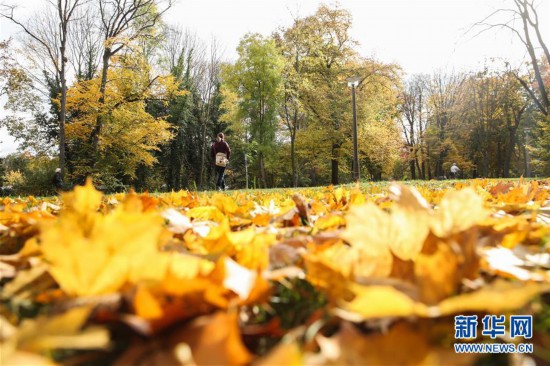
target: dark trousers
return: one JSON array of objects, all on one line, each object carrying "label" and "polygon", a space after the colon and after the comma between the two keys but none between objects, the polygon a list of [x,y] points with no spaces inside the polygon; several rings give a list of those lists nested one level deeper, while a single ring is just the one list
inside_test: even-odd
[{"label": "dark trousers", "polygon": [[225,184],[225,175],[224,175],[226,167],[216,166],[215,165],[215,169],[217,176],[216,184],[216,188],[218,188],[225,189],[226,185]]}]

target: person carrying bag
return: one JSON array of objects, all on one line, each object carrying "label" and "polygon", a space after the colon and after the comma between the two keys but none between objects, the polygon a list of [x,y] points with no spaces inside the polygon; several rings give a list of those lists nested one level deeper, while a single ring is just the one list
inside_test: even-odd
[{"label": "person carrying bag", "polygon": [[225,183],[225,170],[229,162],[231,151],[229,145],[225,140],[224,134],[220,132],[217,136],[217,141],[212,144],[211,151],[211,155],[214,160],[215,166],[215,170],[217,175],[216,180],[216,189],[221,190],[225,190],[228,188]]}]

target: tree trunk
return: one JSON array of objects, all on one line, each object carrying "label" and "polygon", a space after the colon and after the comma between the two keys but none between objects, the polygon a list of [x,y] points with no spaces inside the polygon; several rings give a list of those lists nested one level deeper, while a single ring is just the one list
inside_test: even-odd
[{"label": "tree trunk", "polygon": [[201,143],[200,142],[201,150],[200,160],[199,177],[199,189],[201,190],[203,189],[204,179],[203,180],[204,171],[206,156],[206,149],[207,151],[206,142],[206,133],[207,117],[202,125],[202,130],[200,135],[200,139]]},{"label": "tree trunk", "polygon": [[[525,44],[530,57],[531,61],[541,100],[539,104],[537,100],[535,101],[541,112],[546,116],[548,116],[550,107],[550,103],[546,87],[543,78],[537,57],[534,45],[533,46],[528,28],[528,24],[531,20],[529,16],[529,11],[526,6],[526,2],[522,2],[523,11],[521,11],[521,15],[524,31],[525,39],[524,44]],[[545,49],[546,56],[548,56],[547,49]],[[539,37],[539,43],[541,40]]]},{"label": "tree trunk", "polygon": [[499,140],[497,143],[497,151],[496,164],[497,162],[496,171],[496,177],[500,178],[502,177],[503,167],[502,148],[502,144]]},{"label": "tree trunk", "polygon": [[433,177],[432,175],[430,163],[430,158],[429,156],[430,152],[430,148],[428,144],[427,149],[426,159],[427,171],[429,181]]},{"label": "tree trunk", "polygon": [[[414,180],[416,179],[416,167],[415,165],[416,157],[413,158],[409,157],[409,164],[411,175],[411,179]],[[411,146],[411,151],[413,151],[413,149]]]},{"label": "tree trunk", "polygon": [[62,59],[60,72],[61,90],[60,106],[59,123],[59,166],[61,170],[61,177],[62,181],[64,180],[66,160],[66,148],[65,150],[66,143],[65,128],[66,118],[66,102],[67,96],[66,69],[65,46],[64,41],[61,47],[61,57]]},{"label": "tree trunk", "polygon": [[486,178],[489,176],[489,168],[488,153],[485,151],[483,154],[483,177]]},{"label": "tree trunk", "polygon": [[525,135],[525,139],[523,147],[524,159],[524,176],[527,177],[531,177],[530,161],[530,157],[528,147],[527,147],[529,142],[528,139],[528,133],[526,130]]},{"label": "tree trunk", "polygon": [[293,187],[297,187],[298,185],[298,181],[295,158],[295,138],[296,132],[292,130],[291,135],[291,163],[292,177],[292,181]]},{"label": "tree trunk", "polygon": [[260,175],[262,182],[263,187],[261,188],[267,188],[267,180],[265,168],[265,163],[263,153],[260,153],[259,156],[260,171]]},{"label": "tree trunk", "polygon": [[[103,116],[99,115],[96,120],[96,124],[92,132],[91,138],[92,140],[92,158],[91,164],[92,168],[95,166],[99,158],[99,142],[102,130],[103,124]],[[111,48],[105,48],[102,59],[102,71],[100,87],[100,96],[99,101],[101,105],[105,102],[105,98],[106,86],[108,74],[109,63],[111,55]]]},{"label": "tree trunk", "polygon": [[338,146],[335,144],[332,145],[331,164],[331,184],[336,185],[340,184],[339,183],[339,164],[338,160],[336,156],[336,153]]},{"label": "tree trunk", "polygon": [[515,148],[515,132],[509,131],[508,141],[505,152],[505,157],[503,167],[503,177],[505,178],[509,178],[510,176],[510,168],[512,155]]}]

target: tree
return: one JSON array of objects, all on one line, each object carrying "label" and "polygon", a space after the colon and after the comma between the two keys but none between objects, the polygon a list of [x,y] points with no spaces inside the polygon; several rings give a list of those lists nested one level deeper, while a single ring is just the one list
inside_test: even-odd
[{"label": "tree", "polygon": [[238,96],[234,123],[246,125],[246,133],[249,137],[251,143],[255,143],[257,147],[257,165],[259,176],[263,187],[267,187],[266,165],[266,158],[273,152],[276,135],[278,113],[282,95],[282,79],[283,61],[272,39],[265,38],[258,34],[247,34],[241,41],[237,49],[239,57],[235,65],[228,65],[223,71],[223,81],[229,90],[226,94],[232,91]]},{"label": "tree", "polygon": [[[400,68],[393,64],[387,64],[363,58],[358,64],[353,64],[348,66],[355,74],[362,75],[362,79],[357,91],[357,112],[360,158],[363,168],[368,174],[368,178],[374,180],[380,180],[393,174],[393,166],[398,158],[398,154],[403,144],[403,139],[400,133],[397,122],[400,116],[399,103],[399,95],[401,91],[400,78]],[[348,136],[345,151],[347,160],[351,162],[351,134],[348,127],[346,136]],[[348,112],[346,120],[351,121],[351,117]]]},{"label": "tree", "polygon": [[465,80],[461,94],[461,102],[457,104],[462,123],[456,126],[454,133],[455,139],[463,154],[468,157],[475,166],[480,168],[479,172],[482,176],[509,177],[512,166],[512,159],[517,143],[517,133],[528,105],[528,101],[520,84],[515,77],[513,73],[505,70],[491,72],[487,67],[482,71],[468,75]]},{"label": "tree", "polygon": [[169,144],[163,146],[159,155],[167,188],[177,190],[184,188],[194,188],[205,189],[208,184],[208,179],[212,173],[208,163],[211,138],[221,130],[219,119],[220,111],[219,87],[220,67],[220,56],[217,42],[213,39],[209,47],[193,33],[179,28],[167,28],[164,32],[164,39],[159,59],[161,68],[166,72],[171,74],[177,80],[180,89],[189,92],[185,94],[171,99],[165,107],[155,103],[150,105],[151,114],[167,115],[167,121],[174,127],[175,137]]},{"label": "tree", "polygon": [[357,55],[353,48],[356,43],[351,39],[348,32],[351,27],[351,14],[345,10],[321,5],[314,15],[300,19],[295,20],[290,32],[294,33],[293,37],[303,55],[301,60],[305,87],[301,89],[300,96],[303,105],[310,117],[310,124],[308,128],[317,129],[319,139],[316,144],[318,151],[328,147],[331,170],[331,184],[339,184],[339,163],[342,158],[341,149],[346,139],[346,133],[342,129],[342,118],[349,109],[349,95],[345,82],[346,77],[350,76],[349,71],[346,67]]},{"label": "tree", "polygon": [[427,97],[426,84],[427,84],[426,77],[421,75],[413,75],[407,82],[401,97],[402,99],[401,110],[403,114],[401,121],[406,143],[409,149],[408,156],[408,160],[411,177],[411,179],[417,179],[416,171],[421,179],[426,179],[426,166],[427,162],[426,155],[426,147],[425,134],[427,126],[427,118],[426,101]]},{"label": "tree", "polygon": [[[450,138],[449,131],[452,127],[452,124],[456,122],[457,116],[455,107],[463,81],[464,76],[459,74],[438,72],[431,77],[427,86],[429,94],[428,101],[430,112],[428,124],[429,141],[430,140],[428,148],[431,152],[434,159],[434,173],[435,177],[445,176],[446,171],[444,165],[448,156],[454,148],[454,141]],[[428,175],[430,179],[432,176],[429,168]]]},{"label": "tree", "polygon": [[[516,77],[530,97],[538,110],[546,117],[550,115],[549,85],[545,83],[543,71],[544,58],[550,61],[550,51],[542,35],[540,27],[541,26],[536,4],[536,0],[513,0],[512,8],[499,9],[475,25],[483,27],[483,31],[497,27],[502,27],[510,30],[524,46],[529,56],[533,80],[528,79],[516,73]],[[504,23],[491,23],[489,20],[502,13],[508,14],[507,19]],[[538,57],[537,52],[539,48],[543,51],[543,58]],[[516,24],[516,20],[519,20],[519,28]]]},{"label": "tree", "polygon": [[[125,48],[129,43],[134,42],[138,39],[150,35],[153,29],[160,21],[161,17],[173,4],[173,0],[167,0],[164,2],[161,0],[137,0],[133,1],[119,0],[97,0],[99,9],[99,14],[101,22],[101,33],[103,37],[104,45],[101,61],[101,72],[99,88],[99,104],[105,103],[106,97],[107,83],[111,59]],[[89,137],[92,144],[91,159],[89,163],[93,168],[97,162],[99,157],[101,147],[99,147],[104,123],[103,114],[98,114],[98,118],[95,123]]]},{"label": "tree", "polygon": [[304,36],[302,29],[298,26],[300,19],[294,19],[295,24],[291,27],[274,34],[274,38],[279,49],[284,59],[283,78],[284,97],[279,114],[289,135],[290,143],[290,152],[292,185],[296,188],[299,184],[299,177],[297,167],[296,145],[297,134],[300,129],[305,127],[307,116],[307,112],[300,97],[305,87],[305,77],[304,73],[305,64],[304,60],[307,55],[307,47],[305,47]]},{"label": "tree", "polygon": [[69,35],[68,40],[70,57],[69,61],[72,65],[75,76],[78,81],[85,80],[90,80],[96,76],[99,66],[102,47],[102,42],[100,30],[97,23],[99,17],[99,13],[95,7],[89,6],[85,8],[79,8],[72,25],[69,30]]},{"label": "tree", "polygon": [[[151,67],[140,53],[132,52],[117,57],[108,74],[105,90],[101,90],[102,76],[76,83],[68,92],[68,110],[75,115],[67,129],[68,135],[71,143],[78,143],[84,153],[76,163],[75,176],[80,177],[92,174],[96,175],[97,180],[111,186],[127,181],[135,176],[137,168],[142,164],[150,166],[156,161],[153,151],[159,150],[159,146],[173,138],[169,123],[163,118],[156,118],[146,111],[146,103],[151,100],[166,101],[180,94],[177,83],[172,76],[159,76],[151,77]],[[98,119],[102,120],[104,125],[97,165],[97,172],[86,163],[86,150],[94,150],[88,141]]]},{"label": "tree", "polygon": [[[52,127],[49,123],[49,118],[40,110],[41,99],[34,88],[33,80],[26,70],[17,62],[13,56],[16,52],[11,40],[0,42],[0,96],[6,96],[6,102],[3,107],[7,114],[0,121],[0,126],[5,127],[10,134],[18,141],[21,149],[31,149],[38,153],[46,153],[52,151],[52,140],[57,138],[57,119]],[[33,118],[43,118],[42,123],[30,123],[28,114]],[[26,112],[26,115],[22,115],[21,112]],[[53,97],[57,97],[56,93]]]},{"label": "tree", "polygon": [[57,16],[58,27],[51,27],[53,17],[45,18],[36,17],[35,19],[42,19],[32,24],[26,24],[14,17],[14,6],[7,6],[4,12],[0,13],[1,16],[11,21],[20,27],[29,38],[30,42],[38,52],[45,54],[55,71],[55,77],[59,82],[60,91],[58,120],[59,126],[59,162],[63,178],[66,163],[65,144],[66,100],[67,84],[66,65],[68,60],[67,55],[68,33],[69,26],[77,8],[87,1],[85,0],[59,0],[55,3],[49,2],[55,9]]}]

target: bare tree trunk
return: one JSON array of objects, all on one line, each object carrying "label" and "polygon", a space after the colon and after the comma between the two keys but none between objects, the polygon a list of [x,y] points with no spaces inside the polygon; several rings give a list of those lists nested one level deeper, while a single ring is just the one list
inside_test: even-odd
[{"label": "bare tree trunk", "polygon": [[409,161],[409,165],[411,173],[411,179],[415,180],[416,178],[416,171],[415,160],[417,159],[410,159]]},{"label": "bare tree trunk", "polygon": [[66,160],[66,136],[65,138],[67,84],[66,79],[67,47],[68,25],[72,20],[74,12],[81,4],[79,4],[80,0],[57,0],[57,3],[50,2],[50,4],[56,8],[59,24],[59,32],[53,35],[59,42],[59,53],[56,49],[56,42],[47,37],[43,37],[38,29],[34,30],[30,27],[17,20],[14,16],[15,6],[3,5],[7,13],[0,13],[0,17],[8,19],[21,28],[28,37],[37,42],[47,55],[48,60],[52,65],[59,79],[61,92],[60,99],[60,109],[58,121],[59,129],[59,167],[61,170],[62,179],[64,179]]},{"label": "bare tree trunk", "polygon": [[[527,0],[515,0],[522,18],[523,27],[525,38],[525,44],[528,51],[535,76],[540,95],[540,103],[537,98],[535,101],[542,113],[547,116],[549,114],[550,104],[547,89],[545,85],[535,51],[535,49],[530,37],[529,27],[529,23],[534,27],[538,36],[538,39],[545,52],[546,57],[550,56],[547,47],[540,36],[540,32],[538,28],[538,23],[534,23],[529,14],[528,4]],[[535,8],[530,6],[536,17],[538,18]]]},{"label": "bare tree trunk", "polygon": [[483,177],[486,178],[489,176],[489,162],[488,155],[487,151],[484,151],[483,154]]},{"label": "bare tree trunk", "polygon": [[202,126],[201,137],[201,157],[200,161],[199,180],[199,189],[201,190],[203,189],[204,181],[204,175],[206,156],[206,152],[207,148],[206,143],[206,120],[205,122]]},{"label": "bare tree trunk", "polygon": [[422,163],[422,167],[420,163],[419,164],[419,159],[417,156],[414,161],[416,168],[417,172],[418,170],[419,175],[418,179],[425,179],[423,175],[423,174],[424,165]]},{"label": "bare tree trunk", "polygon": [[337,144],[333,144],[332,147],[332,152],[331,157],[332,155],[331,162],[331,184],[336,185],[340,184],[339,183],[339,170],[339,164],[338,160],[336,156],[336,152],[338,148]]},{"label": "bare tree trunk", "polygon": [[430,148],[428,144],[427,149],[426,161],[427,169],[428,179],[432,179],[432,174],[431,170],[429,154],[430,154]]},{"label": "bare tree trunk", "polygon": [[526,129],[524,133],[525,133],[525,139],[523,147],[524,157],[524,173],[525,177],[531,177],[530,158],[529,149],[528,151],[529,139],[529,129]]},{"label": "bare tree trunk", "polygon": [[291,134],[291,161],[292,177],[292,181],[293,187],[297,187],[298,185],[298,179],[296,167],[295,148],[295,134],[294,130]]},{"label": "bare tree trunk", "polygon": [[267,188],[267,180],[265,168],[265,163],[263,153],[260,153],[259,156],[260,174],[261,179],[262,183],[262,188]]},{"label": "bare tree trunk", "polygon": [[[61,65],[61,93],[60,104],[59,127],[59,166],[61,170],[61,174],[62,180],[64,179],[66,160],[66,139],[65,135],[66,111],[67,85],[65,75],[65,68],[66,64],[64,60]],[[64,54],[64,49],[61,53]]]},{"label": "bare tree trunk", "polygon": [[[91,167],[95,167],[99,158],[99,140],[102,132],[103,124],[103,116],[99,115],[96,120],[96,124],[92,132],[91,137],[92,146]],[[102,59],[102,71],[100,85],[100,96],[99,101],[101,105],[105,102],[105,96],[107,80],[109,64],[110,59],[112,55],[110,48],[105,48]]]},{"label": "bare tree trunk", "polygon": [[511,160],[516,143],[516,135],[514,130],[513,132],[509,129],[508,141],[505,153],[505,157],[503,169],[503,177],[505,178],[509,178],[510,176],[510,172]]}]

